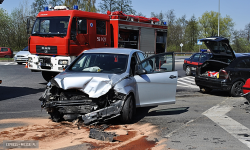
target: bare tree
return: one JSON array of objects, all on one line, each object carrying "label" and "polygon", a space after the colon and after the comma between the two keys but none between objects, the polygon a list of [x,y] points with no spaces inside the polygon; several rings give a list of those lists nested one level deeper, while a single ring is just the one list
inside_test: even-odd
[{"label": "bare tree", "polygon": [[168,26],[171,26],[174,22],[176,17],[174,13],[174,10],[172,9],[170,10],[166,13],[165,12],[165,16],[167,20]]},{"label": "bare tree", "polygon": [[45,0],[34,0],[36,1],[32,3],[31,8],[32,9],[31,12],[33,15],[34,16],[36,16],[40,11],[44,9],[44,5],[47,5],[47,1]]},{"label": "bare tree", "polygon": [[50,0],[49,3],[50,4],[53,6],[58,6],[62,4],[63,3],[62,0]]},{"label": "bare tree", "polygon": [[112,12],[116,10],[117,4],[117,0],[101,0],[103,1],[99,3],[99,6],[101,13],[106,13],[107,11],[111,11]]},{"label": "bare tree", "polygon": [[132,1],[130,0],[117,0],[117,4],[116,9],[118,11],[122,11],[124,13],[129,14],[130,13],[132,14],[136,11],[132,9]]},{"label": "bare tree", "polygon": [[86,11],[93,12],[97,12],[97,10],[95,6],[96,0],[65,0],[63,4],[71,8],[73,8],[74,5],[78,5],[79,7],[79,9]]}]

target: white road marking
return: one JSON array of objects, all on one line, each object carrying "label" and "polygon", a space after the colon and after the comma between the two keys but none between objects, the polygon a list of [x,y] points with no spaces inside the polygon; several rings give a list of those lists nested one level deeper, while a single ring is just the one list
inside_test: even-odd
[{"label": "white road marking", "polygon": [[[191,83],[185,83],[186,82],[178,81],[177,83],[178,83],[177,86],[183,86],[183,87],[185,86],[185,87],[190,87],[190,88],[200,88],[198,86],[195,85],[193,85]],[[180,84],[181,84],[181,85]],[[183,86],[184,85],[184,86]],[[185,85],[186,85],[186,86]]]},{"label": "white road marking", "polygon": [[[233,109],[233,104],[235,103],[235,99],[233,98],[230,99],[225,101],[209,109],[205,112],[203,114],[216,123],[225,130],[241,142],[243,143],[250,148],[250,129],[249,129],[243,125],[229,117],[225,114],[227,113]],[[238,99],[237,100],[238,102]]]},{"label": "white road marking", "polygon": [[11,65],[15,63],[16,62],[10,62],[3,65],[10,65],[11,63]]},{"label": "white road marking", "polygon": [[197,86],[196,85],[194,79],[196,77],[191,76],[187,76],[187,77],[178,78],[177,85],[177,86],[182,87],[196,88],[200,88]]}]

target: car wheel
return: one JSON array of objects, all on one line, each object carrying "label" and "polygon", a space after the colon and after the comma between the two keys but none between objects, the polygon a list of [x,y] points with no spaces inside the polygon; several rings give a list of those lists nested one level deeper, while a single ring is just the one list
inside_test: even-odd
[{"label": "car wheel", "polygon": [[16,64],[21,65],[23,64],[19,62]]},{"label": "car wheel", "polygon": [[5,55],[4,58],[10,58],[10,56],[9,55]]},{"label": "car wheel", "polygon": [[200,92],[204,93],[208,93],[212,91],[212,89],[207,87],[200,87]]},{"label": "car wheel", "polygon": [[238,97],[242,95],[243,94],[242,87],[244,84],[244,82],[242,81],[238,81],[236,82],[232,85],[231,90],[230,92],[231,96],[236,97]]},{"label": "car wheel", "polygon": [[129,123],[131,122],[133,117],[135,113],[136,107],[135,109],[135,104],[132,96],[130,94],[125,101],[125,102],[121,111],[121,113],[120,118],[121,122],[125,123]]},{"label": "car wheel", "polygon": [[192,75],[191,70],[191,69],[188,65],[186,68],[185,74],[186,72],[187,77],[188,76]]},{"label": "car wheel", "polygon": [[42,71],[42,75],[44,79],[48,82],[54,77],[58,74],[58,73],[46,71]]},{"label": "car wheel", "polygon": [[59,111],[55,110],[57,111],[54,111],[50,113],[49,113],[51,117],[51,120],[54,122],[58,122],[63,121],[63,113],[62,115]]}]

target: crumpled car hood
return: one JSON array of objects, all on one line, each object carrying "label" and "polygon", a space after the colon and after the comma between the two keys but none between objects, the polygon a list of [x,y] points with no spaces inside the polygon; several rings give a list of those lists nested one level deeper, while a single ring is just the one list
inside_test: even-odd
[{"label": "crumpled car hood", "polygon": [[94,73],[88,73],[70,72],[63,72],[59,74],[53,79],[58,83],[59,87],[65,90],[72,89],[78,89],[87,94],[88,94],[90,98],[97,98],[105,94],[114,86],[119,82],[125,78],[129,76],[129,73],[118,74],[114,74]]}]

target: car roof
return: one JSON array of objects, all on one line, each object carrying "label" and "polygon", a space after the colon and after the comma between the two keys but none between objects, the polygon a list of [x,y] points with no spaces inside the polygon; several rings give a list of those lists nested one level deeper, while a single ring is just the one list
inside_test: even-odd
[{"label": "car roof", "polygon": [[235,53],[235,56],[238,57],[249,57],[250,55],[250,53]]},{"label": "car roof", "polygon": [[88,50],[87,50],[82,53],[107,53],[120,54],[124,54],[129,55],[135,52],[140,52],[144,53],[142,51],[135,49],[119,48],[96,48]]}]

